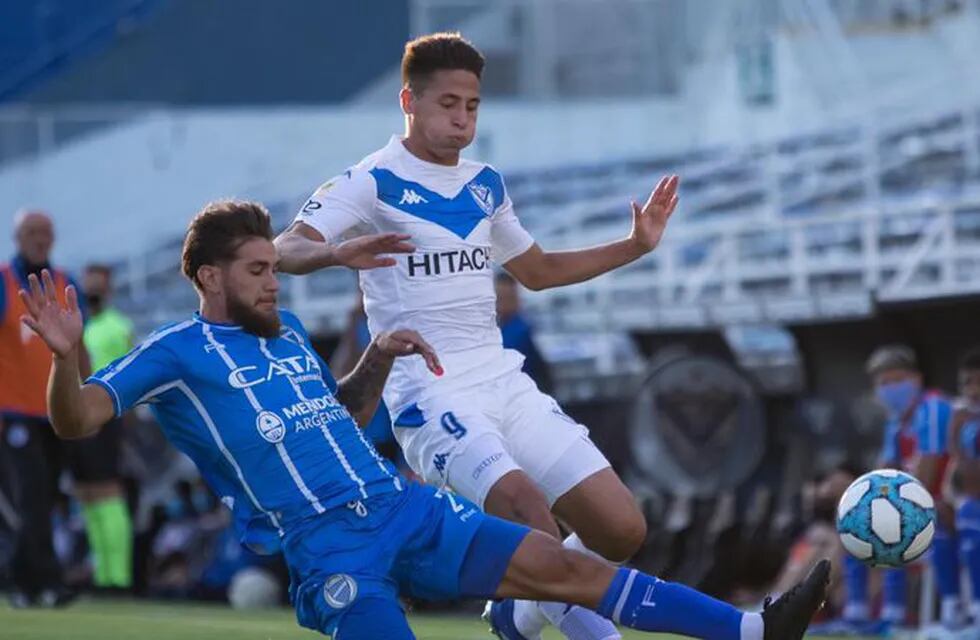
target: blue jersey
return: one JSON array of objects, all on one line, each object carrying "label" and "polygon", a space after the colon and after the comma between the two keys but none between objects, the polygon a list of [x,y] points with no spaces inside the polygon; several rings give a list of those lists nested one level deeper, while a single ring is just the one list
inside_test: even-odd
[{"label": "blue jersey", "polygon": [[264,339],[235,326],[210,323],[197,315],[186,321],[161,328],[135,349],[88,379],[104,387],[112,397],[117,415],[137,404],[148,403],[170,441],[194,461],[207,482],[232,510],[242,542],[259,552],[275,552],[286,529],[309,517],[371,497],[402,490],[401,481],[393,467],[376,453],[348,412],[335,398],[337,386],[324,362],[312,348],[308,334],[294,315],[282,310],[282,328],[279,337]]},{"label": "blue jersey", "polygon": [[882,455],[883,463],[896,466],[906,471],[914,473],[917,460],[924,455],[941,456],[941,467],[936,486],[927,487],[935,495],[939,495],[948,453],[947,439],[953,411],[951,403],[938,392],[925,392],[907,421],[897,418],[890,418],[885,427],[885,440]]},{"label": "blue jersey", "polygon": [[523,371],[535,381],[540,389],[546,393],[550,391],[551,381],[547,363],[536,346],[533,335],[533,328],[527,320],[521,314],[516,314],[500,326],[503,348],[516,350],[524,356]]},{"label": "blue jersey", "polygon": [[963,457],[971,459],[980,459],[980,412],[970,409],[963,409],[965,415],[959,433],[959,448]]}]

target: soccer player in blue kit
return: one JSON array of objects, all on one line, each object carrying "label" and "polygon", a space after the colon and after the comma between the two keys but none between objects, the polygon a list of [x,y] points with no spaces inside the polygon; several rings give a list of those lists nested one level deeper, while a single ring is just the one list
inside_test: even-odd
[{"label": "soccer player in blue kit", "polygon": [[[414,331],[398,329],[377,334],[354,371],[335,382],[296,316],[278,308],[277,256],[268,213],[256,203],[223,201],[206,206],[191,222],[183,247],[182,270],[200,294],[200,310],[187,320],[160,328],[125,356],[81,382],[78,357],[83,328],[75,290],[68,286],[65,304],[59,303],[50,274],[30,278],[28,291],[19,292],[29,312],[22,320],[42,338],[54,354],[47,401],[53,426],[61,438],[86,437],[133,405],[148,403],[169,439],[194,460],[205,479],[231,510],[243,544],[263,552],[282,550],[292,578],[290,593],[300,624],[342,640],[406,640],[414,637],[396,599],[400,591],[421,598],[529,598],[577,603],[631,628],[720,640],[792,640],[800,638],[824,599],[830,563],[823,561],[807,578],[760,613],[745,613],[693,590],[565,548],[554,537],[485,514],[464,498],[404,479],[368,444],[356,422],[370,419],[395,358],[416,358],[437,375],[441,364],[429,345]],[[352,241],[335,248],[342,253],[370,255],[380,250],[370,242]]]}]

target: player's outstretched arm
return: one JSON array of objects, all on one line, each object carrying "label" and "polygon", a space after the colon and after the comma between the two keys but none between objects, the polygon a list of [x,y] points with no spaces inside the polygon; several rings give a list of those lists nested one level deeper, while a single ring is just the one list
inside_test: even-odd
[{"label": "player's outstretched arm", "polygon": [[679,182],[677,175],[663,177],[642,208],[635,202],[631,203],[632,215],[632,230],[628,237],[622,240],[591,248],[557,252],[547,252],[535,243],[529,250],[504,264],[506,269],[525,286],[533,290],[538,290],[582,282],[627,264],[652,251],[659,244],[667,224],[676,207],[678,200],[677,190]]},{"label": "player's outstretched arm", "polygon": [[48,413],[55,431],[61,438],[80,438],[92,435],[115,414],[112,400],[103,388],[93,385],[82,385],[80,378],[83,346],[81,347],[83,324],[75,288],[69,285],[65,291],[66,305],[62,306],[57,299],[53,280],[48,270],[43,270],[41,281],[34,275],[29,275],[29,290],[20,290],[19,294],[29,313],[20,319],[44,340],[54,355],[47,392]]},{"label": "player's outstretched arm", "polygon": [[409,330],[397,330],[379,334],[370,344],[354,369],[350,374],[338,381],[337,398],[348,410],[360,426],[367,426],[376,411],[383,388],[389,374],[395,358],[400,357],[418,355],[424,359],[429,370],[436,375],[442,375],[442,368],[434,351],[417,332]]},{"label": "player's outstretched arm", "polygon": [[312,227],[301,222],[295,222],[274,240],[279,256],[279,270],[285,273],[298,274],[305,274],[321,269],[334,266],[345,266],[355,269],[369,269],[392,266],[397,262],[386,254],[413,253],[414,247],[406,242],[411,236],[400,234],[389,233],[362,236],[333,245],[327,243],[321,233]]}]

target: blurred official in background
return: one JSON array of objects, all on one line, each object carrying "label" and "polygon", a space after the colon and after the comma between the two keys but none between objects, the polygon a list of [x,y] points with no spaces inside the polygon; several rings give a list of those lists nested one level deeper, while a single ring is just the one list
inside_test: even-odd
[{"label": "blurred official in background", "polygon": [[[117,417],[106,424],[96,436],[77,441],[78,463],[75,469],[76,496],[82,505],[88,538],[94,564],[93,585],[100,589],[127,590],[132,586],[132,553],[133,537],[131,520],[125,497],[119,469],[123,420]],[[84,344],[90,355],[93,369],[98,370],[126,354],[133,347],[133,324],[110,304],[112,271],[108,266],[93,264],[87,267],[84,276],[84,297],[89,309],[90,317],[84,331]]]},{"label": "blurred official in background", "polygon": [[[14,237],[17,253],[11,261],[0,268],[0,417],[3,427],[0,449],[6,492],[17,513],[16,543],[11,568],[13,588],[9,594],[12,606],[59,606],[69,602],[74,595],[64,587],[61,569],[53,547],[51,514],[58,494],[59,479],[64,463],[76,463],[72,445],[60,442],[48,421],[45,396],[52,355],[42,340],[20,320],[26,309],[17,292],[27,286],[28,274],[39,275],[42,269],[49,269],[54,279],[59,300],[63,298],[65,287],[73,281],[65,272],[50,265],[50,255],[54,240],[54,226],[50,217],[42,211],[22,211],[15,216]],[[86,374],[89,368],[88,357],[82,349],[83,367]]]}]

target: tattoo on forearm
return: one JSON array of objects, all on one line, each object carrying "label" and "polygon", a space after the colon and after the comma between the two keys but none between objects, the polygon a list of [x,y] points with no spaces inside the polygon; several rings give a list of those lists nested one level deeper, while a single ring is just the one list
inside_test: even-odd
[{"label": "tattoo on forearm", "polygon": [[372,415],[377,406],[382,391],[393,363],[393,358],[382,353],[372,343],[351,373],[338,382],[337,398],[355,418],[368,419],[372,416],[361,416],[369,409]]}]

